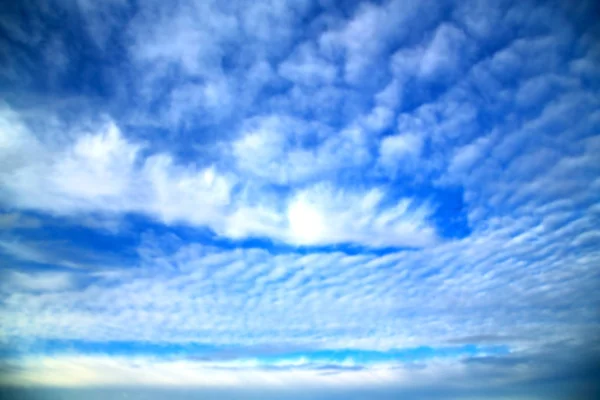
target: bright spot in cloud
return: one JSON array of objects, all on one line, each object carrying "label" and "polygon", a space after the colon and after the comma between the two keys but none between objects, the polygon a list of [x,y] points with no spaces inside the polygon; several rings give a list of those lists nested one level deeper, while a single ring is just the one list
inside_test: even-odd
[{"label": "bright spot in cloud", "polygon": [[319,241],[325,229],[322,215],[316,207],[302,199],[297,199],[291,203],[288,209],[288,219],[291,232],[292,240],[299,244],[311,244]]}]

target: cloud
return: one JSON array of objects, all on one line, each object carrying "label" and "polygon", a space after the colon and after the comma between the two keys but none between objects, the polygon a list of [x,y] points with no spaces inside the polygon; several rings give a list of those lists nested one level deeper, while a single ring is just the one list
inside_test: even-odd
[{"label": "cloud", "polygon": [[284,77],[297,84],[311,86],[328,84],[333,82],[337,73],[335,65],[330,64],[321,58],[316,54],[317,51],[314,45],[308,43],[298,46],[292,56],[279,65],[279,73]]},{"label": "cloud", "polygon": [[[407,133],[385,137],[380,144],[380,157],[379,161],[384,167],[394,171],[399,165],[406,164],[410,164],[413,158],[419,158],[423,144],[422,139],[418,134]],[[410,166],[404,167],[410,169]]]},{"label": "cloud", "polygon": [[[235,16],[226,15],[211,3],[193,2],[186,5],[170,8],[165,8],[157,4],[142,9],[130,26],[132,39],[131,50],[136,60],[147,65],[151,63],[172,63],[182,67],[185,73],[193,75],[210,75],[219,71],[220,61],[224,55],[221,46],[234,38],[239,22]],[[202,20],[204,24],[198,24],[197,20]],[[149,22],[154,19],[154,23]]]},{"label": "cloud", "polygon": [[307,121],[289,116],[276,114],[254,118],[247,121],[240,137],[232,143],[232,152],[240,175],[250,174],[254,178],[264,179],[270,182],[281,184],[292,184],[300,182],[320,180],[336,173],[342,168],[357,168],[367,163],[370,157],[363,147],[366,140],[364,131],[358,127],[351,127],[335,134],[330,127],[316,122],[308,123]]},{"label": "cloud", "polygon": [[256,388],[285,387],[310,387],[314,388],[339,387],[350,385],[355,387],[389,385],[402,376],[399,372],[382,368],[374,368],[364,371],[357,370],[343,371],[336,370],[334,375],[324,374],[318,370],[306,370],[299,368],[294,368],[279,370],[262,370],[254,365],[241,362],[224,363],[225,368],[217,368],[209,363],[184,361],[162,361],[150,359],[120,359],[112,357],[66,357],[61,357],[23,360],[25,369],[9,376],[14,383],[71,387],[94,385],[110,386],[121,385],[140,385],[202,387],[252,387]]},{"label": "cloud", "polygon": [[425,50],[419,65],[419,75],[426,78],[430,78],[438,76],[441,74],[452,75],[459,66],[461,62],[465,62],[468,56],[469,44],[464,33],[452,25],[442,24],[437,29],[431,41]]},{"label": "cloud", "polygon": [[[344,77],[349,84],[356,84],[365,79],[366,71],[375,66],[382,56],[392,47],[392,43],[400,41],[407,36],[411,29],[423,29],[435,18],[439,10],[436,4],[428,2],[415,5],[408,5],[400,1],[389,1],[380,6],[369,3],[364,3],[359,6],[350,20],[339,29],[330,30],[323,33],[318,42],[326,54],[331,54],[341,48],[345,56]],[[413,23],[418,20],[419,27]]]},{"label": "cloud", "polygon": [[[9,229],[0,239],[0,254],[9,257],[4,257],[4,265],[6,268],[15,267],[23,264],[28,265],[32,263],[41,265],[51,269],[60,268],[64,268],[84,270],[86,269],[95,268],[99,265],[103,267],[108,267],[116,265],[117,263],[113,254],[99,254],[88,248],[73,246],[70,240],[65,240],[55,239],[51,234],[49,238],[39,239],[32,239],[21,236],[11,234]],[[44,226],[48,231],[54,231],[58,226],[49,223]],[[35,232],[39,235],[40,232]]]},{"label": "cloud", "polygon": [[[416,205],[409,199],[398,200],[396,205],[381,206],[379,202],[384,193],[384,188],[345,191],[321,184],[295,191],[280,205],[267,204],[268,198],[260,191],[251,198],[233,199],[232,191],[239,178],[218,171],[214,166],[178,165],[169,154],[154,154],[142,157],[143,144],[127,140],[113,123],[108,123],[97,132],[81,135],[66,149],[51,154],[40,149],[41,159],[22,166],[13,164],[2,176],[5,188],[4,195],[9,203],[24,209],[44,211],[60,215],[75,213],[139,213],[148,215],[167,224],[180,223],[211,227],[216,233],[236,238],[253,237],[267,237],[293,244],[359,243],[371,246],[424,246],[435,241],[435,232],[427,223],[428,212],[424,206]],[[233,154],[238,160],[239,170],[277,182],[295,181],[338,168],[337,164],[356,162],[350,153],[360,151],[354,131],[327,140],[314,152],[296,145],[297,150],[288,150],[286,131],[292,133],[291,143],[309,140],[315,135],[311,126],[297,120],[269,117],[258,120],[258,126],[233,145]],[[24,136],[37,148],[43,146],[27,131]],[[385,239],[379,237],[383,231],[393,235]],[[348,155],[338,146],[348,144]],[[327,231],[320,227],[321,222],[327,224]]]},{"label": "cloud", "polygon": [[[228,203],[231,184],[225,178],[220,176],[210,167],[198,170],[194,166],[180,167],[174,164],[172,158],[165,154],[156,154],[146,158],[141,166],[136,165],[141,145],[128,141],[114,124],[109,123],[96,132],[82,135],[67,149],[54,153],[41,150],[38,158],[24,165],[12,164],[10,169],[2,174],[5,197],[10,204],[26,209],[44,211],[63,215],[98,211],[110,213],[119,212],[139,212],[152,214],[167,222],[188,219],[198,224],[206,224],[212,217],[215,211]],[[43,147],[31,134],[25,134],[34,149]],[[15,153],[27,153],[24,149]],[[11,135],[10,129],[5,134]]]},{"label": "cloud", "polygon": [[4,284],[2,288],[4,292],[12,291],[16,288],[27,291],[56,291],[71,289],[73,286],[72,276],[66,273],[54,273],[56,272],[30,274],[16,271],[13,271],[3,276]]},{"label": "cloud", "polygon": [[[590,313],[584,306],[591,298],[579,296],[594,287],[593,270],[598,257],[584,252],[563,253],[571,246],[572,232],[591,229],[586,219],[546,232],[526,221],[509,225],[499,223],[495,230],[482,231],[469,238],[419,251],[406,251],[380,256],[373,254],[348,255],[342,252],[294,253],[273,254],[264,250],[223,249],[195,244],[175,244],[174,248],[164,248],[167,238],[157,238],[154,245],[145,244],[140,248],[141,268],[129,268],[106,275],[96,273],[91,284],[50,296],[43,293],[15,293],[7,298],[3,310],[3,323],[11,337],[59,338],[104,341],[144,339],[155,342],[202,342],[244,345],[284,342],[300,345],[315,344],[337,348],[390,348],[444,343],[457,337],[518,336],[518,347],[532,348],[554,340],[577,340],[580,330],[587,326]],[[380,200],[375,193],[361,201],[364,207],[371,207]],[[39,315],[37,319],[23,322],[19,315]],[[360,216],[349,214],[347,221],[360,222]],[[554,330],[556,322],[569,326],[559,331]],[[347,228],[336,234],[354,234]],[[323,229],[331,228],[326,220]],[[488,323],[491,314],[495,324]]]},{"label": "cloud", "polygon": [[287,212],[290,228],[291,242],[303,244],[328,243],[363,243],[373,246],[398,246],[410,242],[409,237],[420,237],[422,241],[417,246],[431,244],[436,240],[436,235],[426,222],[429,212],[427,205],[413,205],[410,199],[399,199],[394,205],[381,209],[384,194],[381,190],[373,189],[363,194],[335,192],[326,186],[317,186],[307,190],[299,192],[289,205]]},{"label": "cloud", "polygon": [[[11,55],[0,73],[6,80],[0,114],[0,238],[2,273],[0,317],[2,347],[18,349],[13,377],[39,384],[227,385],[352,387],[398,385],[409,392],[440,380],[447,395],[489,386],[509,397],[516,394],[506,388],[558,379],[596,353],[598,289],[599,98],[600,78],[596,15],[591,2],[560,5],[475,0],[463,2],[317,2],[259,1],[251,4],[198,1],[165,5],[155,0],[134,6],[125,0],[99,5],[83,2],[19,3],[0,18],[0,54]],[[370,364],[356,358],[313,361],[296,354],[280,365],[269,365],[268,347],[309,351],[367,351],[446,346],[452,342],[480,348],[493,344],[506,349],[507,354],[472,354],[457,358]],[[34,355],[32,343],[60,342],[158,346],[145,357],[93,354],[89,347],[66,354]],[[224,346],[238,355],[217,360],[158,357],[171,346]]]},{"label": "cloud", "polygon": [[[236,361],[217,364],[202,361],[174,360],[162,360],[149,357],[125,358],[121,357],[85,356],[28,357],[12,366],[4,378],[4,383],[11,379],[11,384],[42,385],[46,387],[81,388],[92,386],[108,392],[107,388],[118,388],[125,393],[139,393],[139,387],[151,387],[153,392],[162,394],[169,388],[185,387],[187,392],[195,395],[206,393],[206,389],[222,389],[227,387],[229,392],[243,391],[248,396],[259,390],[262,396],[288,396],[300,387],[310,396],[318,394],[333,398],[342,398],[350,389],[355,393],[376,393],[383,398],[392,398],[398,396],[421,396],[426,395],[430,398],[471,398],[479,393],[484,398],[567,398],[575,393],[588,394],[597,393],[597,385],[592,381],[597,374],[597,367],[588,370],[578,367],[569,374],[564,366],[548,363],[552,359],[570,363],[569,357],[555,357],[539,354],[528,358],[516,358],[508,362],[494,357],[480,357],[463,360],[437,360],[426,366],[409,364],[403,365],[385,364],[375,365],[365,368],[343,368],[325,365],[307,369],[298,364],[290,364],[283,368],[259,368],[251,363]],[[546,369],[542,374],[532,371],[530,364],[542,364]],[[227,396],[226,392],[221,392],[220,396]]]},{"label": "cloud", "polygon": [[484,157],[486,149],[489,144],[489,138],[485,137],[481,137],[474,142],[457,149],[450,162],[448,169],[448,173],[452,175],[458,175],[464,173],[468,173],[475,165],[477,161]]},{"label": "cloud", "polygon": [[50,257],[42,250],[30,245],[14,240],[9,241],[7,240],[0,241],[0,247],[4,253],[21,260],[45,264],[49,263],[56,264],[60,264],[57,260]]}]

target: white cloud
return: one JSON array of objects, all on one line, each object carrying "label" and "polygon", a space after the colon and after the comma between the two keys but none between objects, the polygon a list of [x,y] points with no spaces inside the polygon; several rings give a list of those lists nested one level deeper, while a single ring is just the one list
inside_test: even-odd
[{"label": "white cloud", "polygon": [[445,23],[438,26],[431,37],[413,47],[403,47],[397,50],[390,59],[390,67],[396,79],[400,82],[405,82],[412,78],[418,78],[424,80],[448,81],[456,77],[462,66],[466,65],[473,55],[475,46],[461,30],[453,25]]},{"label": "white cloud", "polygon": [[[156,155],[147,159],[141,174],[150,184],[150,193],[144,204],[135,205],[142,211],[147,211],[158,216],[167,223],[178,222],[189,222],[199,225],[205,224],[209,225],[216,224],[223,212],[223,208],[229,204],[230,198],[231,182],[225,177],[216,172],[213,167],[199,168],[192,166],[181,166],[174,163],[170,156],[164,155]],[[141,194],[145,189],[140,189]]]},{"label": "white cloud", "polygon": [[240,205],[230,214],[226,218],[225,226],[223,232],[225,236],[236,239],[250,237],[265,237],[277,239],[283,239],[281,236],[285,226],[284,217],[278,209],[271,206],[263,205]]},{"label": "white cloud", "polygon": [[505,32],[511,26],[506,26],[508,21],[503,19],[504,10],[500,0],[468,0],[457,3],[453,15],[456,20],[462,24],[471,35],[482,41],[490,40],[496,38]]},{"label": "white cloud", "polygon": [[300,182],[322,180],[344,168],[356,168],[364,165],[370,156],[366,144],[365,132],[357,127],[350,127],[337,133],[327,126],[314,122],[310,123],[306,121],[288,116],[275,114],[251,119],[247,123],[239,138],[232,143],[232,153],[240,175],[246,175],[279,184],[294,184]]},{"label": "white cloud", "polygon": [[315,46],[309,43],[305,43],[298,46],[292,55],[279,65],[279,74],[297,84],[313,86],[316,85],[324,85],[332,83],[336,77],[337,72],[335,65],[328,62],[318,56]]},{"label": "white cloud", "polygon": [[389,127],[392,124],[393,120],[394,113],[392,109],[385,106],[379,105],[374,108],[366,115],[362,119],[361,124],[369,131],[378,133]]},{"label": "white cloud", "polygon": [[[328,370],[305,369],[298,365],[280,366],[281,370],[261,370],[256,362],[236,361],[221,363],[182,360],[178,361],[161,360],[148,357],[137,357],[133,358],[98,356],[60,356],[56,357],[29,357],[19,362],[19,370],[3,377],[2,383],[70,387],[83,387],[91,385],[113,386],[126,385],[151,385],[155,387],[171,387],[175,386],[198,387],[258,388],[262,389],[275,388],[327,388],[368,387],[408,385],[412,378],[412,385],[421,384],[432,371],[415,370],[387,365],[372,367],[365,370],[336,370],[330,367],[332,374],[323,374]],[[433,365],[431,369],[441,369]]]},{"label": "white cloud", "polygon": [[418,73],[419,69],[420,61],[423,57],[423,50],[422,46],[414,48],[401,48],[393,54],[390,60],[390,66],[392,71],[396,77],[398,79],[402,82]]},{"label": "white cloud", "polygon": [[43,151],[41,144],[30,135],[26,128],[21,122],[18,114],[10,109],[6,104],[1,104],[0,111],[0,172],[4,173],[28,164],[32,160],[38,159]]},{"label": "white cloud", "polygon": [[415,159],[420,157],[423,145],[423,138],[417,133],[406,132],[396,135],[388,136],[382,139],[379,150],[379,163],[385,168],[391,171],[395,171],[399,168],[404,168],[408,170],[414,168]]},{"label": "white cloud", "polygon": [[398,199],[392,204],[383,203],[385,192],[381,187],[364,191],[336,189],[329,184],[316,184],[293,192],[281,209],[263,205],[238,207],[228,218],[228,224],[225,233],[231,237],[264,236],[295,245],[320,245],[353,243],[376,247],[394,246],[422,247],[434,243],[437,239],[437,234],[428,219],[430,211],[426,205],[414,203],[411,199]]},{"label": "white cloud", "polygon": [[305,132],[304,127],[299,127],[298,132],[293,128],[298,126],[297,121],[292,118],[282,118],[275,116],[271,116],[256,121],[256,126],[252,126],[238,139],[232,145],[232,151],[241,170],[260,176],[269,177],[277,182],[285,182],[288,178],[283,174],[287,173],[283,163],[290,146],[287,141],[293,141],[298,136],[302,137]]},{"label": "white cloud", "polygon": [[[97,132],[81,135],[67,148],[60,151],[37,150],[40,154],[24,163],[13,163],[0,176],[3,188],[3,195],[11,205],[32,210],[39,210],[66,216],[73,213],[98,212],[112,213],[135,212],[147,213],[167,222],[182,221],[191,221],[196,224],[207,224],[215,221],[220,209],[228,204],[231,183],[211,167],[201,168],[176,165],[168,154],[155,154],[143,160],[139,157],[142,145],[128,141],[114,124],[109,123]],[[29,148],[41,149],[42,145],[27,131],[23,135],[31,144],[26,147],[9,148],[11,157],[26,157]],[[2,136],[7,140],[14,134],[12,129],[2,130]]]},{"label": "white cloud", "polygon": [[42,264],[48,268],[63,267],[77,269],[89,269],[98,264],[106,264],[105,266],[112,264],[109,257],[100,257],[85,250],[71,247],[68,242],[51,240],[29,240],[22,237],[5,234],[0,240],[0,253],[9,256],[5,263],[5,267],[16,266],[22,262]]},{"label": "white cloud", "polygon": [[553,93],[566,89],[577,89],[579,85],[578,80],[555,74],[546,74],[544,75],[536,76],[525,81],[519,88],[515,96],[515,100],[519,106],[526,107],[539,106],[540,104],[544,104],[544,99],[550,98]]},{"label": "white cloud", "polygon": [[[368,253],[352,256],[342,252],[292,253],[273,254],[260,249],[220,249],[159,237],[140,248],[142,268],[127,268],[108,274],[92,274],[94,280],[84,287],[74,287],[59,293],[34,293],[13,286],[0,315],[5,331],[18,338],[56,338],[98,341],[115,340],[146,340],[156,342],[209,342],[214,344],[251,345],[282,342],[338,348],[386,348],[444,344],[459,337],[496,334],[518,337],[515,346],[535,348],[551,342],[577,339],[590,320],[589,297],[579,295],[592,292],[598,255],[583,250],[597,239],[592,219],[579,216],[580,210],[573,201],[541,208],[532,200],[522,215],[496,216],[476,225],[471,236],[452,242],[441,243],[416,251],[406,251],[380,256]],[[425,217],[423,210],[412,210],[407,202],[384,208],[385,194],[375,189],[364,193],[341,192],[324,185],[298,192],[287,209],[289,221],[275,220],[274,235],[301,243],[341,241],[358,241],[377,246],[394,244],[408,236],[423,238],[427,230],[420,225]],[[569,165],[571,169],[592,158],[579,158],[560,164],[548,177],[552,182]],[[515,188],[501,182],[491,190],[514,193]],[[469,200],[474,205],[491,202],[486,196]],[[476,173],[464,180],[472,192]],[[251,209],[238,218],[250,219]],[[591,156],[595,148],[593,143],[588,144]],[[549,184],[535,187],[539,193]],[[37,315],[36,319],[26,319],[25,315]]]},{"label": "white cloud", "polygon": [[[308,395],[327,395],[334,398],[341,398],[349,391],[389,395],[426,396],[434,398],[472,399],[479,392],[482,399],[537,399],[548,398],[548,393],[556,391],[555,385],[544,385],[543,382],[553,382],[559,377],[569,377],[572,382],[563,384],[561,393],[568,390],[586,388],[591,382],[578,365],[577,357],[581,355],[581,349],[574,345],[575,354],[563,354],[550,351],[517,353],[504,357],[483,354],[475,357],[434,358],[425,362],[381,362],[353,369],[355,365],[352,360],[328,364],[309,362],[302,358],[272,365],[272,369],[264,369],[264,364],[254,359],[225,361],[174,360],[145,356],[80,356],[71,354],[50,356],[30,356],[7,363],[6,373],[0,378],[0,384],[11,386],[78,388],[119,388],[120,394],[136,393],[136,388],[150,386],[155,390],[184,386],[189,394],[203,395],[198,389],[227,388],[230,393],[250,395],[258,392],[263,399],[287,396],[301,389]],[[532,394],[531,382],[537,394],[542,386],[541,395]],[[445,393],[431,397],[431,393]],[[510,387],[510,393],[501,388]],[[521,393],[528,395],[515,396]]]},{"label": "white cloud", "polygon": [[2,240],[0,243],[0,248],[2,252],[18,259],[26,261],[32,261],[38,263],[53,263],[57,261],[49,257],[42,251],[26,244],[21,243],[17,240]]},{"label": "white cloud", "polygon": [[132,41],[130,50],[135,60],[143,64],[147,67],[152,64],[171,63],[181,66],[187,74],[201,76],[209,76],[220,71],[220,62],[224,54],[220,46],[232,40],[237,30],[239,22],[235,16],[227,15],[222,12],[211,2],[192,2],[176,7],[163,8],[159,6],[143,8],[129,26]]},{"label": "white cloud", "polygon": [[[412,204],[410,199],[397,200],[395,205],[385,206],[376,202],[365,208],[361,204],[375,193],[382,197],[385,189],[346,190],[325,184],[313,184],[307,189],[295,188],[277,204],[273,204],[267,191],[259,185],[245,197],[243,191],[233,197],[232,187],[240,181],[242,189],[258,176],[268,182],[283,183],[322,178],[324,174],[331,173],[344,166],[352,167],[364,162],[363,132],[358,127],[324,139],[314,129],[319,127],[295,119],[272,116],[256,120],[245,135],[232,144],[237,164],[237,175],[221,172],[212,166],[199,167],[194,164],[178,164],[167,152],[142,156],[143,144],[127,140],[113,123],[108,123],[97,132],[80,135],[67,147],[55,152],[43,151],[39,157],[22,164],[15,163],[0,176],[4,189],[4,196],[9,204],[28,210],[39,210],[63,216],[91,213],[119,214],[128,213],[141,213],[168,224],[179,223],[210,227],[218,234],[236,238],[252,236],[265,237],[294,244],[316,245],[342,243],[355,243],[371,246],[422,246],[432,243],[436,236],[427,219],[428,213],[422,206]],[[303,147],[300,143],[316,139],[323,141],[312,149]],[[308,218],[309,225],[323,223],[328,229],[308,228],[301,220]],[[11,153],[26,152],[27,147],[14,145],[11,138]],[[25,132],[33,147],[41,147],[31,133]],[[4,135],[9,139],[12,131],[8,129]],[[249,175],[250,181],[239,180]]]},{"label": "white cloud", "polygon": [[356,193],[332,190],[329,186],[319,185],[306,190],[298,192],[288,207],[287,213],[289,224],[291,242],[301,244],[334,243],[362,243],[372,246],[402,246],[411,242],[410,237],[419,237],[420,242],[415,241],[413,245],[422,246],[433,243],[437,236],[426,221],[429,211],[424,205],[413,205],[409,199],[398,199],[393,206],[381,206],[385,194],[379,189],[373,189],[364,193]]},{"label": "white cloud", "polygon": [[201,84],[196,83],[180,85],[172,90],[168,107],[165,111],[163,116],[170,126],[177,127],[181,125],[185,127],[202,118],[210,118],[211,120],[222,121],[225,117],[230,116],[235,104],[235,88],[231,88],[231,83],[225,78],[221,76],[215,76]]},{"label": "white cloud", "polygon": [[[60,159],[51,166],[47,185],[66,197],[105,200],[103,199],[122,195],[131,183],[132,168],[141,147],[130,143],[124,139],[116,126],[108,125],[103,132],[85,135],[77,139],[72,148],[60,155]],[[36,175],[43,176],[40,172],[21,170],[23,182],[34,182]],[[45,183],[39,183],[41,187]]]},{"label": "white cloud", "polygon": [[431,41],[425,50],[419,66],[419,75],[426,78],[433,78],[442,74],[447,75],[453,75],[461,64],[466,62],[465,58],[469,58],[469,46],[466,35],[460,29],[448,24],[442,24],[437,29]]},{"label": "white cloud", "polygon": [[476,162],[484,157],[485,153],[490,142],[490,137],[481,137],[474,142],[457,149],[452,157],[448,168],[448,172],[451,176],[458,177],[462,174],[469,173],[471,168],[476,168]]},{"label": "white cloud", "polygon": [[[439,8],[435,2],[422,2],[415,4],[398,1],[390,1],[380,6],[369,3],[364,3],[359,6],[352,18],[339,29],[331,30],[324,32],[319,39],[320,47],[325,54],[330,55],[334,54],[336,50],[341,49],[345,53],[344,78],[348,83],[355,84],[365,77],[369,69],[376,65],[383,53],[390,48],[392,43],[403,38],[412,31],[425,28],[432,19],[436,18]],[[418,19],[419,25],[415,24]]]},{"label": "white cloud", "polygon": [[26,273],[17,271],[10,271],[10,272],[3,274],[3,283],[0,287],[5,293],[16,290],[14,289],[28,291],[58,291],[70,289],[74,286],[73,277],[69,274],[65,273],[51,272]]},{"label": "white cloud", "polygon": [[306,50],[299,48],[296,56],[285,62],[283,58],[291,53],[296,44],[292,41],[302,33],[300,18],[310,10],[311,2],[263,1],[247,5],[234,2],[225,7],[217,1],[193,1],[168,7],[158,1],[142,7],[126,25],[126,49],[131,60],[131,87],[124,92],[135,97],[138,112],[129,118],[136,124],[143,126],[163,126],[171,130],[231,122],[245,117],[256,104],[262,88],[271,84],[281,84],[282,79],[272,68],[280,64],[279,72],[289,79],[306,84],[314,78],[316,83],[335,77],[335,67],[314,54],[315,43],[307,43]]}]

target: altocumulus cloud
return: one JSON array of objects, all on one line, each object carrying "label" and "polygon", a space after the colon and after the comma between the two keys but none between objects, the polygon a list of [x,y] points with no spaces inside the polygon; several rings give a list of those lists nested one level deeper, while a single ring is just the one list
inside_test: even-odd
[{"label": "altocumulus cloud", "polygon": [[592,398],[598,371],[600,229],[600,38],[597,6],[592,2],[536,1],[258,1],[249,3],[214,1],[159,2],[38,0],[9,3],[0,19],[0,212],[0,395],[16,396],[24,385],[34,397],[188,396],[182,389],[220,398],[348,398],[350,389],[356,398]]}]

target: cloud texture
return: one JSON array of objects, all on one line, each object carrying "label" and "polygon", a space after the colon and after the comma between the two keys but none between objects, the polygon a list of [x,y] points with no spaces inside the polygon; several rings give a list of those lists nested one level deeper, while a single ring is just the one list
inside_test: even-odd
[{"label": "cloud texture", "polygon": [[[496,395],[518,399],[519,392],[558,396],[593,380],[598,353],[600,234],[600,56],[598,10],[593,2],[529,1],[258,1],[249,3],[214,1],[159,2],[38,0],[12,3],[0,19],[0,227],[0,334],[3,383],[63,386],[116,385],[300,387],[339,389],[350,385],[418,394],[432,382],[463,382],[439,385],[458,397],[479,394],[487,387]],[[559,391],[543,386],[552,381],[566,382]]]}]

